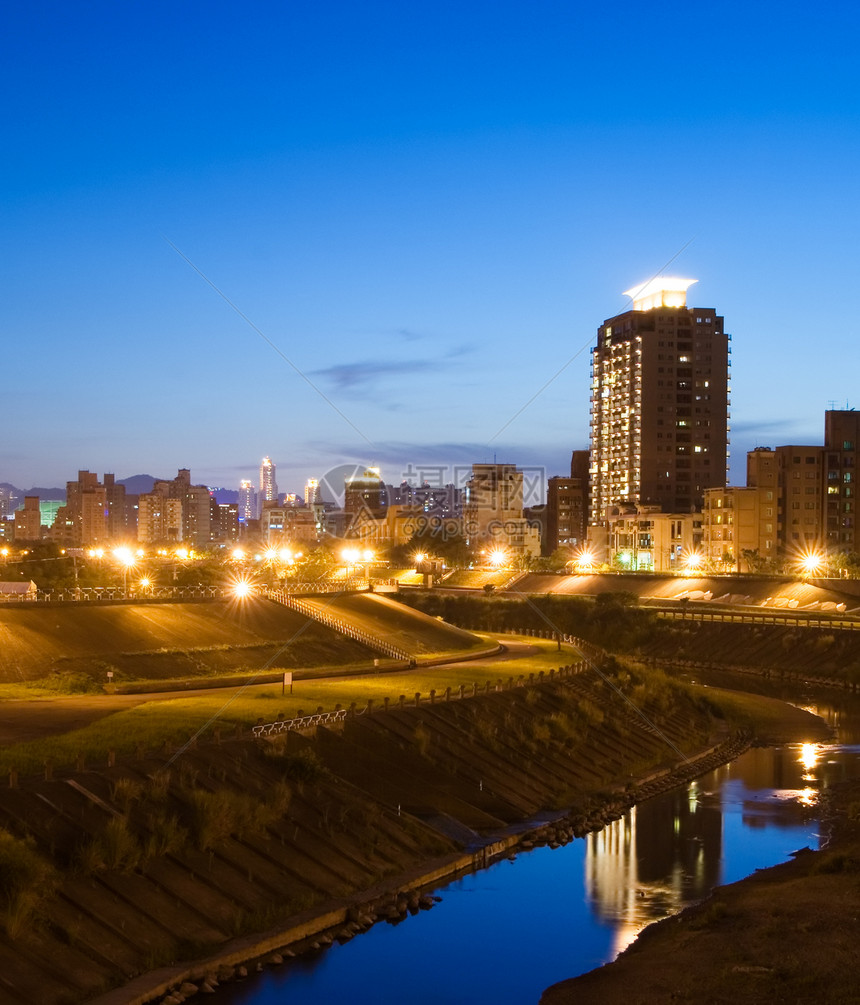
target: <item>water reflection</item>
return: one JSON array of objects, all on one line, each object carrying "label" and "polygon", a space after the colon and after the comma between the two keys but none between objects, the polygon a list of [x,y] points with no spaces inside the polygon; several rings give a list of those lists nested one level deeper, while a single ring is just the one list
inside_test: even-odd
[{"label": "water reflection", "polygon": [[801,846],[819,846],[816,808],[821,789],[858,770],[860,747],[808,743],[753,751],[688,785],[634,807],[624,818],[586,838],[584,893],[596,920],[614,927],[614,951],[623,950],[646,925],[705,897],[714,886],[731,882],[786,857]]},{"label": "water reflection", "polygon": [[697,781],[685,789],[681,788],[635,807],[623,818],[586,838],[585,894],[597,917],[616,926],[615,952],[619,952],[631,942],[641,928],[657,918],[664,917],[705,896],[718,880],[721,859],[722,819],[719,807]]},{"label": "water reflection", "polygon": [[[368,934],[295,964],[265,973],[257,982],[222,988],[212,1002],[255,1005],[296,1001],[311,1005],[341,1000],[396,1004],[407,998],[416,1005],[536,1002],[547,984],[591,969],[614,958],[648,924],[705,897],[715,885],[733,882],[756,870],[785,860],[795,849],[820,844],[814,803],[819,793],[840,778],[860,772],[860,746],[813,744],[754,750],[692,783],[641,804],[602,831],[558,850],[540,849],[452,883],[442,890],[443,904],[396,927],[377,925]],[[359,990],[372,988],[372,996],[360,997]]]}]

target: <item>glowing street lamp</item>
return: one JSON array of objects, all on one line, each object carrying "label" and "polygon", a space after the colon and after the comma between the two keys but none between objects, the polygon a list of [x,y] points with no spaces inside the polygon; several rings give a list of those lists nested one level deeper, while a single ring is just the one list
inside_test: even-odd
[{"label": "glowing street lamp", "polygon": [[236,599],[244,599],[251,595],[253,591],[253,586],[252,581],[244,577],[239,577],[232,584],[231,591]]},{"label": "glowing street lamp", "polygon": [[595,554],[587,547],[583,547],[580,551],[576,558],[576,563],[575,567],[578,572],[582,572],[588,569],[592,569],[595,563]]},{"label": "glowing street lamp", "polygon": [[495,548],[488,553],[488,561],[491,566],[495,568],[502,568],[507,562],[508,557],[507,550],[503,548]]},{"label": "glowing street lamp", "polygon": [[817,575],[821,572],[824,564],[824,557],[820,552],[814,551],[804,552],[799,561],[800,570],[806,578]]},{"label": "glowing street lamp", "polygon": [[123,570],[123,593],[127,597],[127,579],[129,569],[135,566],[137,562],[137,557],[131,549],[125,546],[121,546],[114,549],[112,553],[114,557],[120,564]]},{"label": "glowing street lamp", "polygon": [[700,570],[704,560],[702,554],[696,551],[691,551],[684,556],[684,567],[686,572],[690,574],[694,574]]}]

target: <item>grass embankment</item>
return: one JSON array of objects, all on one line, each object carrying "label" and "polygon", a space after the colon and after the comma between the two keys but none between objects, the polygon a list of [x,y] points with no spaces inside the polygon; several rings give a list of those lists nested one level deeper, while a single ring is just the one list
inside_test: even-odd
[{"label": "grass embankment", "polygon": [[[497,691],[473,699],[397,708],[389,713],[349,717],[342,729],[320,730],[314,738],[291,734],[273,742],[233,741],[119,761],[114,768],[74,773],[69,780],[23,780],[18,788],[0,787],[0,825],[13,840],[0,849],[0,876],[19,870],[20,881],[0,888],[0,957],[4,962],[4,984],[20,1000],[60,1005],[163,963],[208,952],[237,934],[281,924],[295,912],[364,890],[389,876],[392,891],[402,890],[404,870],[425,868],[436,855],[453,855],[480,833],[496,833],[545,809],[578,806],[580,815],[634,778],[674,760],[679,749],[693,753],[724,733],[706,697],[652,669],[610,662],[602,676],[593,672]],[[546,642],[524,660],[426,671],[368,681],[379,697],[457,684],[457,670],[469,673],[465,683],[535,672],[573,659]],[[342,703],[349,700],[357,681],[320,681]],[[143,716],[184,711],[185,701],[142,705]],[[279,694],[270,694],[236,710],[252,716],[267,702],[283,703]]]},{"label": "grass embankment", "polygon": [[115,683],[132,680],[203,676],[258,667],[271,660],[288,669],[325,664],[350,663],[371,660],[375,654],[362,645],[275,603],[254,597],[241,602],[223,600],[195,603],[118,604],[104,607],[81,605],[0,608],[0,683],[13,683],[40,680],[41,686],[58,689],[101,687],[109,670]]},{"label": "grass embankment", "polygon": [[[0,751],[0,773],[14,769],[23,774],[40,772],[47,760],[58,766],[74,764],[80,756],[88,763],[105,763],[111,749],[119,756],[139,750],[185,743],[192,735],[211,736],[215,729],[230,731],[238,725],[246,728],[260,721],[273,722],[280,716],[293,719],[300,711],[308,715],[320,709],[333,710],[338,704],[347,709],[353,701],[362,709],[371,698],[378,708],[387,696],[395,705],[402,693],[411,702],[419,691],[425,698],[433,688],[441,698],[447,686],[456,692],[460,685],[471,686],[549,670],[579,658],[574,648],[565,646],[560,653],[553,642],[525,639],[538,652],[515,660],[479,660],[457,665],[340,679],[310,679],[294,684],[293,694],[282,695],[280,685],[246,686],[214,695],[202,695],[149,701],[101,718],[84,728],[62,735],[9,746]],[[98,703],[97,696],[86,700]]]},{"label": "grass embankment", "polygon": [[326,614],[337,617],[347,624],[376,638],[380,638],[419,659],[461,656],[479,652],[486,648],[486,643],[470,632],[404,604],[376,594],[361,593],[336,595],[328,597],[304,597],[303,602]]},{"label": "grass embankment", "polygon": [[[0,942],[5,984],[19,1000],[65,1005],[162,963],[209,953],[235,935],[279,925],[298,911],[362,891],[389,876],[392,890],[402,890],[404,870],[425,868],[428,861],[550,808],[572,810],[584,820],[640,778],[671,767],[681,751],[692,756],[730,734],[713,692],[684,685],[655,669],[611,658],[603,669],[448,703],[443,701],[348,718],[342,730],[320,730],[314,738],[291,734],[272,742],[232,741],[121,759],[114,768],[74,773],[70,780],[22,780],[18,788],[0,787],[0,879]],[[168,727],[185,739],[190,721],[250,721],[325,705],[403,694],[533,674],[576,659],[549,642],[527,640],[538,649],[518,661],[488,661],[363,680],[308,681],[290,701],[272,687],[261,687],[262,699],[238,692],[229,706],[207,698],[149,702],[63,739],[101,743],[156,743]],[[749,717],[751,707],[742,702],[738,714]]]},{"label": "grass embankment", "polygon": [[602,593],[594,598],[554,595],[484,597],[475,595],[449,595],[438,591],[403,592],[402,600],[418,609],[474,631],[500,632],[509,629],[553,630],[586,639],[613,652],[673,661],[687,661],[715,666],[742,667],[761,673],[837,682],[856,688],[860,683],[860,631],[846,629],[731,623],[710,623],[661,619],[655,609],[639,605],[638,597],[630,593]]},{"label": "grass embankment", "polygon": [[719,709],[721,714],[734,729],[746,732],[760,745],[772,745],[826,739],[830,734],[830,729],[824,721],[806,710],[796,707],[776,698],[717,688],[710,688],[705,692],[709,701]]}]

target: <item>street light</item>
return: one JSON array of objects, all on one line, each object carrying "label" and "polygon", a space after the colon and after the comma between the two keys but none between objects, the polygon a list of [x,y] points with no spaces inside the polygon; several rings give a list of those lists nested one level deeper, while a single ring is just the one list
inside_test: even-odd
[{"label": "street light", "polygon": [[685,572],[689,574],[694,574],[700,570],[703,563],[703,556],[698,551],[691,551],[685,555],[684,562]]},{"label": "street light", "polygon": [[593,568],[595,561],[595,555],[589,548],[584,546],[577,555],[576,560],[576,571],[581,572]]},{"label": "street light", "polygon": [[806,578],[820,574],[824,564],[824,555],[817,551],[812,550],[803,553],[800,558],[799,562],[800,570]]},{"label": "street light", "polygon": [[507,562],[508,557],[507,550],[499,547],[491,550],[487,556],[490,565],[495,568],[502,568]]},{"label": "street light", "polygon": [[231,589],[233,594],[237,599],[244,599],[251,595],[253,591],[253,584],[251,580],[245,577],[238,577],[232,581]]},{"label": "street light", "polygon": [[122,546],[114,549],[113,554],[123,568],[123,593],[127,598],[127,579],[129,569],[136,565],[137,561],[136,555],[128,547]]}]

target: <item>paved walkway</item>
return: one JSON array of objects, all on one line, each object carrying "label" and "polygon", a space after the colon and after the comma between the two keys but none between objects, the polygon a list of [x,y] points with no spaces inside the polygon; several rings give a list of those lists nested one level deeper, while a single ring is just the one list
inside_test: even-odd
[{"label": "paved walkway", "polygon": [[[0,700],[0,744],[8,745],[65,733],[85,727],[91,723],[119,711],[145,703],[197,696],[225,696],[237,688],[202,688],[129,695],[84,695],[44,698]],[[540,652],[539,646],[502,638],[498,640],[506,647],[501,653],[468,661],[473,665],[484,666],[516,660]],[[357,676],[321,675],[332,680],[355,680]],[[272,682],[241,686],[251,688],[272,688]],[[414,671],[406,670],[392,671],[399,674],[427,672],[419,666]],[[459,664],[462,660],[453,660],[448,663],[440,664],[437,669]],[[367,677],[378,677],[378,672],[368,670]]]}]

